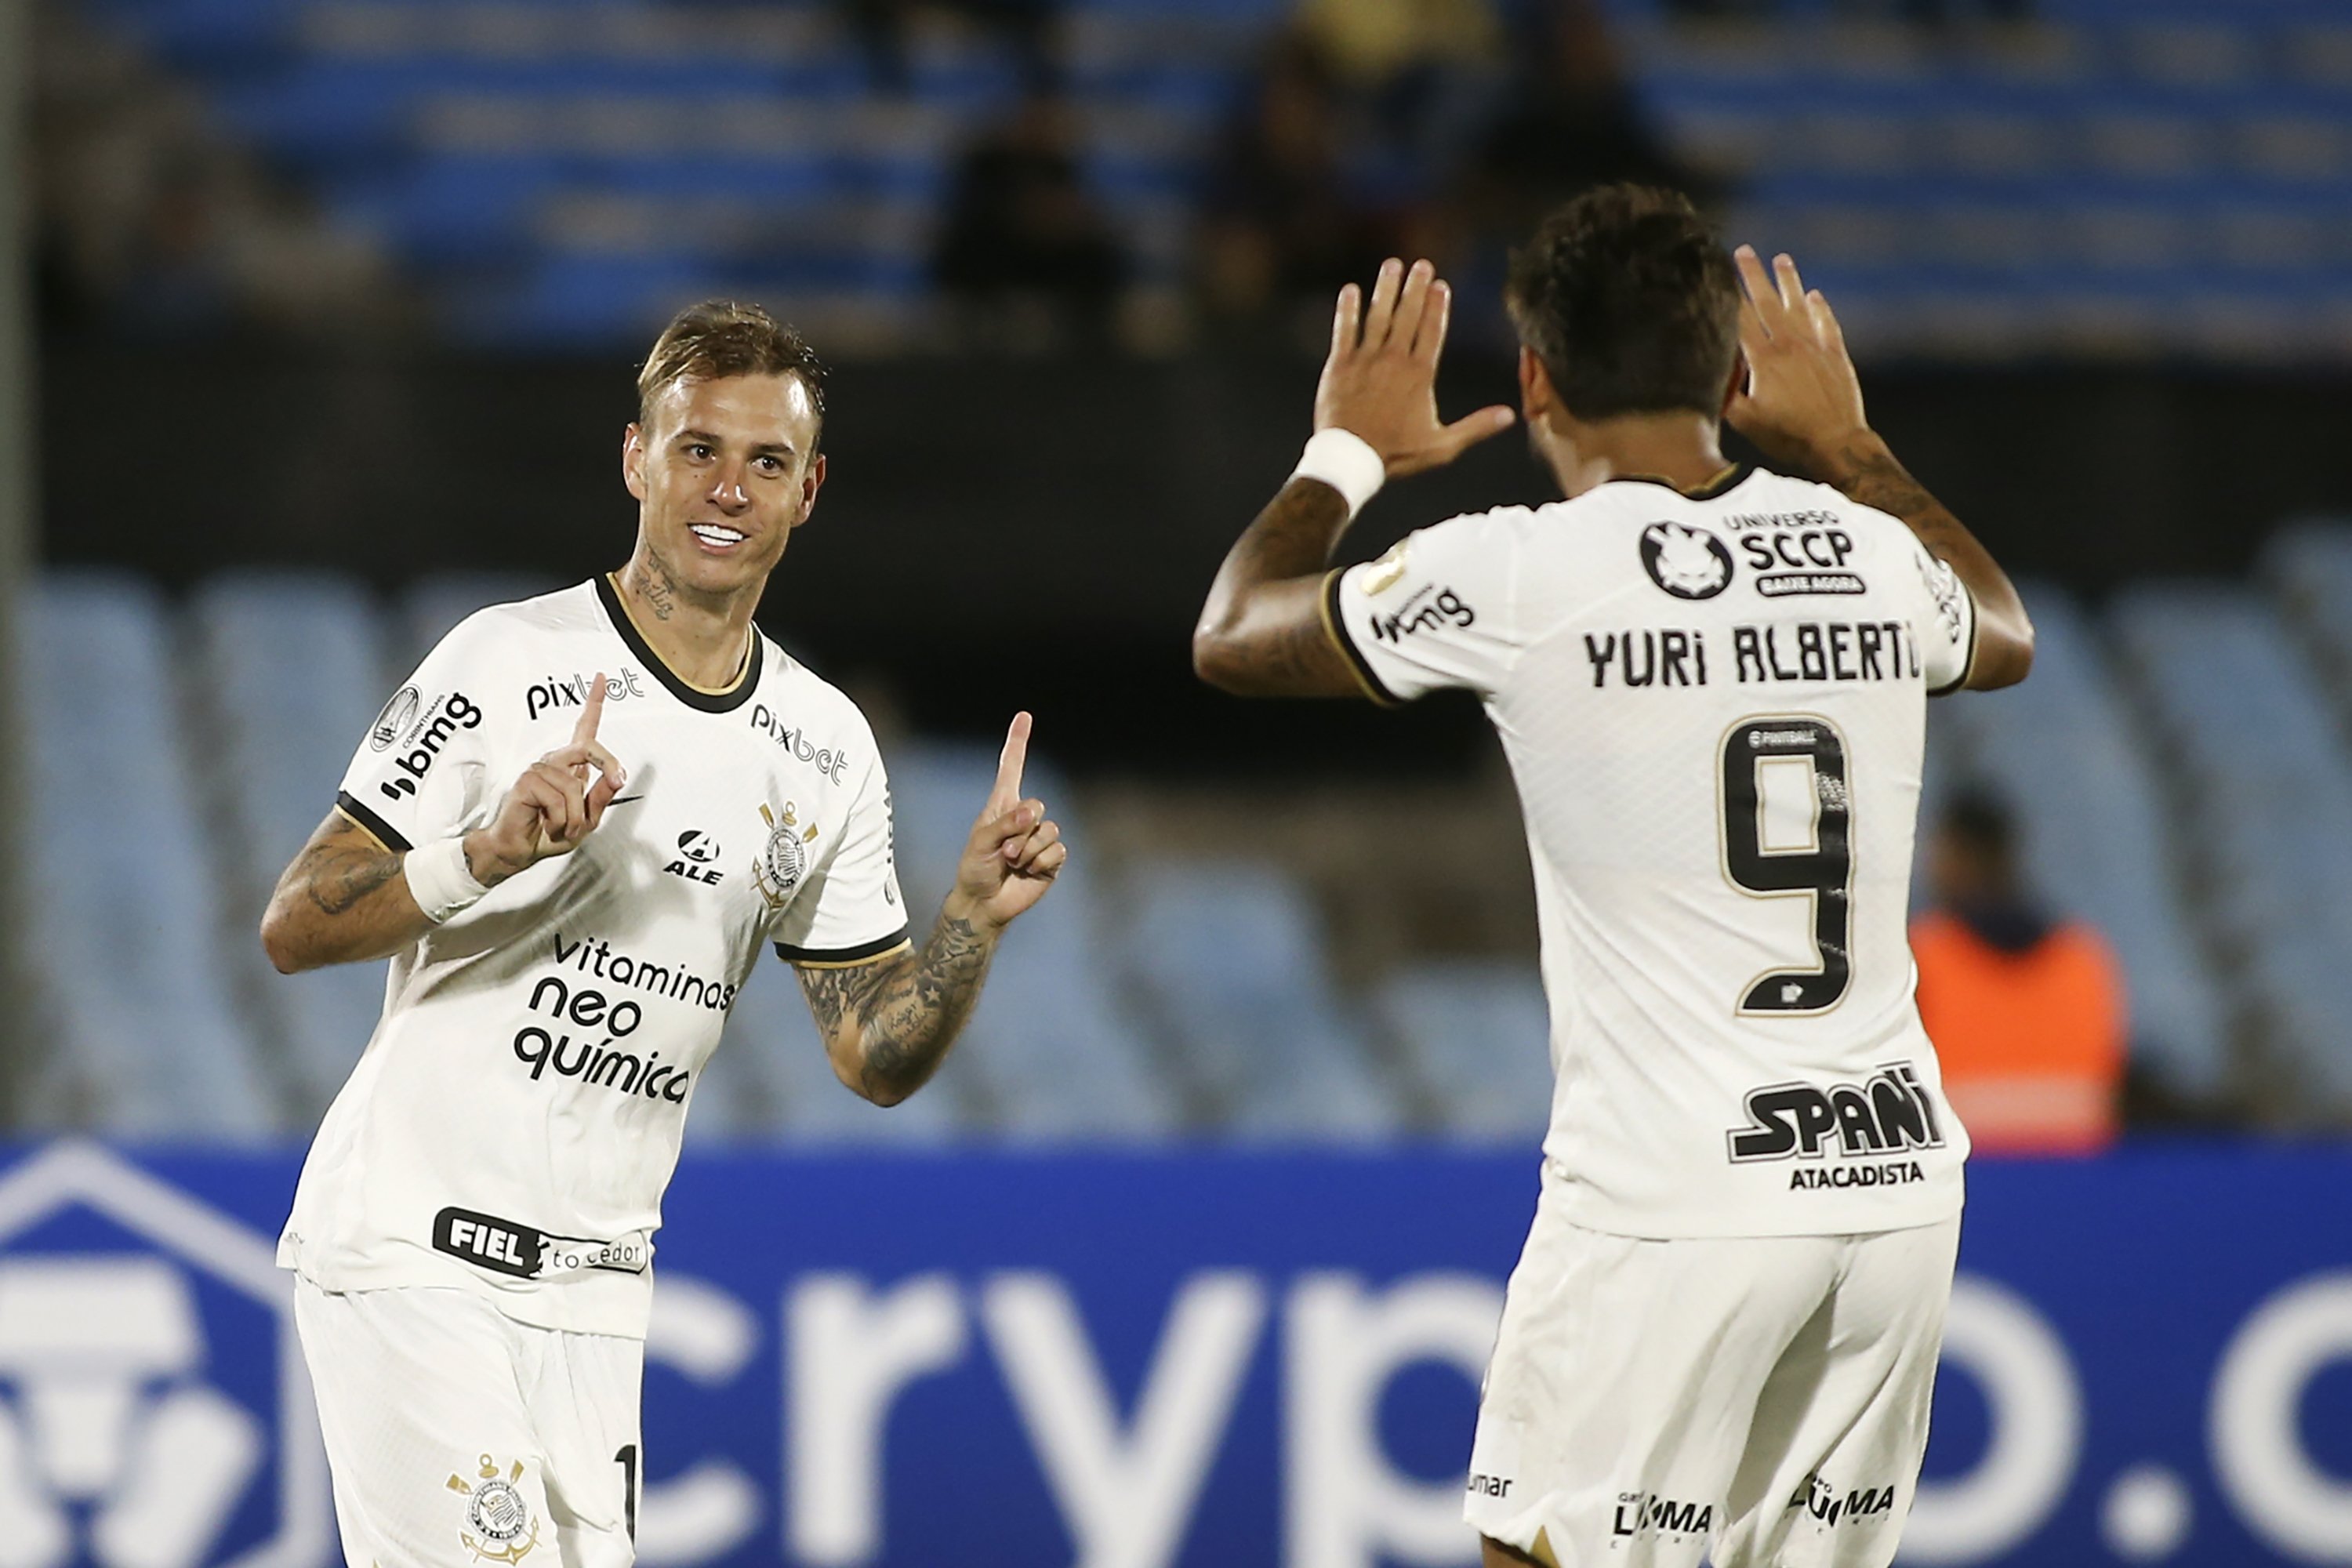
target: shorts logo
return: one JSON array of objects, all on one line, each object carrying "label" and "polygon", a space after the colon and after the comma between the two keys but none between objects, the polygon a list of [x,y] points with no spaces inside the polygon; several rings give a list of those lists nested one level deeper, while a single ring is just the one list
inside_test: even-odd
[{"label": "shorts logo", "polygon": [[413,684],[403,688],[388,701],[370,732],[371,750],[380,752],[389,750],[408,730],[415,721],[421,702],[420,690]]},{"label": "shorts logo", "polygon": [[760,891],[772,911],[782,908],[802,881],[808,868],[809,852],[806,847],[818,837],[820,829],[814,822],[803,828],[798,824],[795,803],[786,802],[780,818],[764,804],[759,811],[770,832],[753,873]]},{"label": "shorts logo", "polygon": [[722,853],[719,841],[703,830],[688,829],[679,835],[676,844],[680,857],[664,867],[665,873],[708,885],[718,885],[725,874],[711,865]]},{"label": "shorts logo", "polygon": [[1895,1489],[1894,1486],[1860,1488],[1839,1497],[1835,1488],[1818,1474],[1811,1475],[1787,1505],[1790,1510],[1802,1510],[1826,1526],[1891,1513],[1895,1508]]},{"label": "shorts logo", "polygon": [[466,1495],[466,1527],[460,1531],[460,1539],[478,1562],[519,1564],[538,1544],[539,1525],[516,1483],[525,1471],[519,1459],[504,1474],[490,1454],[481,1454],[476,1479],[471,1482],[453,1472],[446,1484],[448,1489]]},{"label": "shorts logo", "polygon": [[1720,594],[1731,584],[1735,562],[1727,546],[1711,531],[1670,521],[1658,521],[1646,528],[1640,538],[1640,551],[1643,567],[1657,586],[1675,597],[1689,600],[1709,599]]},{"label": "shorts logo", "polygon": [[1679,1536],[1711,1533],[1713,1527],[1713,1504],[1695,1504],[1645,1492],[1619,1493],[1612,1525],[1612,1536],[1624,1538],[1646,1533]]}]

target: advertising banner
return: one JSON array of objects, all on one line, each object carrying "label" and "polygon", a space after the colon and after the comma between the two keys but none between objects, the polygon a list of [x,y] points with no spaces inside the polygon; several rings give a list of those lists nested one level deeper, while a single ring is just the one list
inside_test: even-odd
[{"label": "advertising banner", "polygon": [[[1478,1382],[1537,1185],[1532,1156],[1413,1151],[1360,1155],[1192,1151],[1162,1153],[694,1154],[667,1205],[646,1387],[639,1549],[646,1568],[1354,1568],[1475,1563],[1458,1510]],[[1930,1458],[1905,1552],[1917,1564],[2352,1563],[2352,1151],[2180,1145],[2073,1164],[1987,1164],[1976,1169]],[[315,1568],[341,1562],[285,1280],[270,1261],[299,1156],[126,1150],[71,1142],[16,1152],[0,1169],[0,1563],[8,1568]],[[454,1489],[448,1562],[467,1564],[461,1493]],[[1835,1511],[1855,1501],[1820,1487],[1790,1505]]]}]

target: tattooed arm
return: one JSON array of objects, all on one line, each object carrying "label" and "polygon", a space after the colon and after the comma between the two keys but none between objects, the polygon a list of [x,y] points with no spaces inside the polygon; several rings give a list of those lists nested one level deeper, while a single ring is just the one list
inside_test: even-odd
[{"label": "tattooed arm", "polygon": [[1965,684],[1970,689],[1991,689],[2022,681],[2032,666],[2034,631],[2012,582],[1971,532],[1906,471],[1867,422],[1858,379],[1834,314],[1820,290],[1806,291],[1791,258],[1776,256],[1770,274],[1752,248],[1742,246],[1734,257],[1744,285],[1740,340],[1748,374],[1727,408],[1730,422],[1775,461],[1832,486],[1856,501],[1905,521],[1929,553],[1950,568],[1975,601],[1976,641]]},{"label": "tattooed arm", "polygon": [[431,927],[402,876],[402,854],[384,847],[374,835],[338,810],[330,814],[280,878],[260,927],[263,944],[274,966],[285,974],[335,963],[385,957],[414,942]]},{"label": "tattooed arm", "polygon": [[[1346,497],[1320,479],[1294,478],[1261,512],[1229,553],[1215,579],[1192,638],[1195,670],[1207,682],[1237,695],[1360,696],[1366,690],[1324,621],[1323,575],[1351,517]],[[1509,426],[1514,416],[1508,408],[1491,406],[1447,426],[1438,421],[1433,385],[1450,314],[1450,290],[1425,260],[1407,270],[1393,258],[1383,265],[1367,302],[1352,283],[1339,291],[1331,347],[1318,386],[1314,428],[1350,431],[1381,455],[1386,478],[1401,477],[1449,462],[1470,446]]]},{"label": "tattooed arm", "polygon": [[[331,813],[282,875],[261,921],[261,941],[275,968],[285,974],[334,963],[384,958],[415,942],[433,926],[413,895],[404,870],[404,853],[387,845],[340,808]],[[626,776],[615,759],[595,739],[606,687],[600,671],[570,742],[543,755],[518,778],[488,826],[464,835],[467,870],[484,888],[495,886],[541,859],[570,853],[593,830]]]},{"label": "tattooed arm", "polygon": [[823,1035],[835,1072],[854,1091],[880,1106],[896,1105],[922,1086],[938,1066],[972,1011],[1002,929],[944,911],[923,949],[865,964],[831,968],[804,965],[798,968],[800,985]]},{"label": "tattooed arm", "polygon": [[1021,778],[1032,719],[1024,711],[1012,722],[992,790],[973,827],[937,925],[919,952],[903,951],[867,963],[836,967],[799,964],[799,982],[824,1040],[835,1072],[848,1088],[878,1105],[895,1105],[915,1091],[934,1071],[971,1013],[1004,927],[1043,898],[1069,856],[1056,824],[1045,819],[1042,801],[1021,798]]}]

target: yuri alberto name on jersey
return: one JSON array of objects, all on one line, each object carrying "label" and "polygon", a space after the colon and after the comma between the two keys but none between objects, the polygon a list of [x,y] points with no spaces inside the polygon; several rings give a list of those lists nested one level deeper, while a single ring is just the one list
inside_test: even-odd
[{"label": "yuri alberto name on jersey", "polygon": [[[513,1037],[512,1052],[536,1083],[549,1071],[625,1094],[683,1104],[691,1076],[686,1068],[662,1065],[658,1050],[643,1057],[617,1044],[634,1035],[643,1023],[646,1003],[559,974],[542,974],[534,982],[526,1005],[531,1013],[547,1016],[558,1026],[555,1030],[527,1023]],[[580,975],[645,994],[648,1001],[721,1011],[730,1008],[738,987],[615,951],[603,939],[574,937],[568,944],[560,931],[551,934],[556,966]],[[576,1038],[566,1025],[583,1031]]]},{"label": "yuri alberto name on jersey", "polygon": [[[1924,667],[1911,626],[1903,620],[1819,621],[1734,626],[1730,630],[1729,674],[1738,685],[1872,683],[1924,679]],[[1708,687],[1727,672],[1719,644],[1711,661],[1709,635],[1700,628],[1638,628],[1582,636],[1594,689],[1614,685],[1624,688]]]}]

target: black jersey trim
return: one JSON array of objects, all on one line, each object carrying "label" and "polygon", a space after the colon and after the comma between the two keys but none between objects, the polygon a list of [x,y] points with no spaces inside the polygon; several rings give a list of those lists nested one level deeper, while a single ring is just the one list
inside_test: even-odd
[{"label": "black jersey trim", "polygon": [[1699,486],[1685,489],[1662,477],[1645,474],[1629,474],[1615,476],[1611,482],[1635,482],[1651,484],[1668,489],[1689,500],[1711,500],[1727,493],[1753,474],[1753,466],[1741,462],[1733,462]]},{"label": "black jersey trim", "polygon": [[336,808],[359,826],[375,837],[387,850],[405,854],[414,847],[407,839],[377,814],[346,791],[339,791],[335,798]]},{"label": "black jersey trim", "polygon": [[841,949],[807,949],[778,942],[773,944],[778,956],[787,963],[804,967],[818,968],[847,967],[872,962],[911,945],[908,929],[902,926],[897,932],[872,942]]},{"label": "black jersey trim", "polygon": [[1402,706],[1402,700],[1387,688],[1348,633],[1340,612],[1339,595],[1344,568],[1327,574],[1319,598],[1319,608],[1325,629],[1348,663],[1369,700],[1386,708]]},{"label": "black jersey trim", "polygon": [[685,680],[643,637],[607,575],[598,575],[593,584],[614,627],[625,645],[647,665],[653,674],[680,702],[706,713],[731,712],[748,700],[758,685],[761,669],[764,640],[754,626],[745,668],[735,684],[723,693],[704,690]]}]

